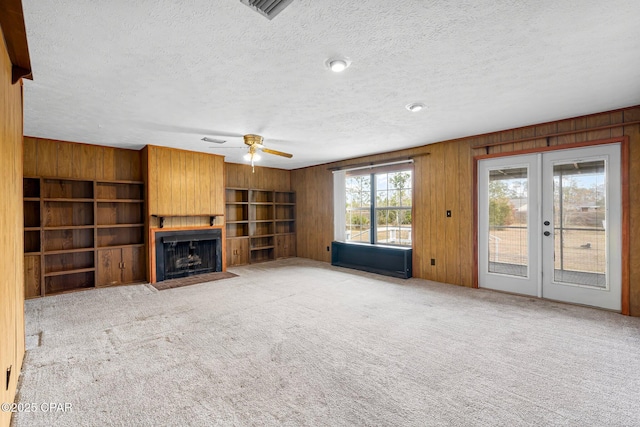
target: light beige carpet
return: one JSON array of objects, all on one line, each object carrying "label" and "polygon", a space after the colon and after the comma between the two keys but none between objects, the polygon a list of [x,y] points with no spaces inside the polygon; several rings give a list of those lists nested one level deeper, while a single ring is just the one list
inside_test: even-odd
[{"label": "light beige carpet", "polygon": [[26,301],[27,333],[34,348],[27,352],[18,399],[19,403],[71,403],[72,412],[22,412],[14,417],[15,426],[351,426],[640,426],[640,319],[587,308],[412,279],[402,280],[343,269],[303,259],[291,259],[231,269],[240,277],[159,292],[147,285],[109,288]]}]

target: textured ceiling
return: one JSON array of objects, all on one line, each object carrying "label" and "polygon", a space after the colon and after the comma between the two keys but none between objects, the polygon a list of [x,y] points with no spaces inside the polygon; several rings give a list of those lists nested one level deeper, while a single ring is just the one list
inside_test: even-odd
[{"label": "textured ceiling", "polygon": [[[542,0],[525,2],[517,0],[466,1],[297,0],[271,21],[236,0],[111,0],[23,0],[34,79],[25,83],[25,135],[130,148],[152,144],[225,155],[227,161],[241,163],[246,148],[239,136],[248,132],[262,134],[268,147],[293,154],[292,160],[264,154],[261,165],[290,169],[363,155],[422,145],[449,139],[640,104],[640,0]],[[341,75],[329,71],[323,63],[332,56],[346,56],[353,62]],[[403,107],[410,102],[424,102],[428,107],[420,113],[410,113]],[[206,136],[228,140],[221,146],[199,140]]]}]

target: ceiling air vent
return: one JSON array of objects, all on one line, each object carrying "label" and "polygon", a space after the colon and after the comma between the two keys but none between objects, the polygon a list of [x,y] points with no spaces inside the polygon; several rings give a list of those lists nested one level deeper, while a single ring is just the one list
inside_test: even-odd
[{"label": "ceiling air vent", "polygon": [[239,0],[244,4],[250,7],[269,19],[270,20],[272,19],[288,6],[293,0]]}]

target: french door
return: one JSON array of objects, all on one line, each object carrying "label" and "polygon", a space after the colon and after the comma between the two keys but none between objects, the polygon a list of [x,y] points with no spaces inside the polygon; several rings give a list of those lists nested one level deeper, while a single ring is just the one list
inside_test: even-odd
[{"label": "french door", "polygon": [[480,160],[478,164],[478,278],[480,287],[617,310],[621,310],[621,212],[620,143]]}]

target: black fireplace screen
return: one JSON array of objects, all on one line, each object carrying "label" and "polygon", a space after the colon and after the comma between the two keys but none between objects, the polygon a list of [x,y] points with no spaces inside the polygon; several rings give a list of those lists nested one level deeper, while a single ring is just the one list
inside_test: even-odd
[{"label": "black fireplace screen", "polygon": [[156,233],[156,281],[160,281],[200,274],[222,271],[221,252],[221,233],[219,229],[203,231],[199,230],[166,232]]}]

